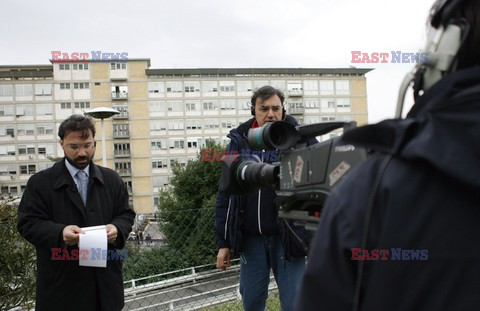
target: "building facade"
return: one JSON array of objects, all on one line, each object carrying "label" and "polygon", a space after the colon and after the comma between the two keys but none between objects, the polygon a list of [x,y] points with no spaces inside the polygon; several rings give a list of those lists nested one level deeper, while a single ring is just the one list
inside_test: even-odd
[{"label": "building facade", "polygon": [[[158,192],[168,185],[173,162],[185,163],[195,158],[208,139],[227,144],[229,131],[252,117],[250,113],[250,97],[255,89],[264,85],[271,85],[282,90],[286,96],[286,110],[302,124],[306,124],[330,121],[357,121],[358,125],[366,124],[368,119],[367,110],[366,74],[370,69],[259,68],[211,69],[150,69],[150,59],[130,59],[124,62],[53,63],[49,65],[25,66],[0,66],[0,185],[2,195],[20,196],[30,175],[52,165],[54,160],[63,156],[63,151],[58,142],[57,130],[60,123],[68,116],[75,113],[82,114],[90,109],[100,107],[112,107],[121,113],[105,121],[105,129],[107,166],[117,171],[126,183],[131,195],[131,203],[137,212],[144,213],[154,212],[158,202]],[[101,163],[101,143],[100,122],[96,122],[97,132],[97,151],[94,162]]]}]

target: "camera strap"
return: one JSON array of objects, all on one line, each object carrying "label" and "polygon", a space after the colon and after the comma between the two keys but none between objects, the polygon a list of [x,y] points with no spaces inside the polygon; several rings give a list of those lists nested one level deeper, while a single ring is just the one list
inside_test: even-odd
[{"label": "camera strap", "polygon": [[[363,229],[361,243],[361,249],[367,249],[368,237],[373,213],[373,209],[376,195],[382,178],[387,166],[392,158],[392,154],[388,154],[382,163],[372,185],[372,188],[369,194],[367,207],[365,216]],[[353,304],[352,311],[359,311],[359,306],[363,273],[365,264],[365,260],[360,260],[358,266],[354,295],[353,300]]]}]

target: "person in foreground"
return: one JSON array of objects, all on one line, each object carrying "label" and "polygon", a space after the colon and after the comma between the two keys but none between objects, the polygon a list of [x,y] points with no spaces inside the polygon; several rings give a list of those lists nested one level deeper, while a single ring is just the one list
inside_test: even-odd
[{"label": "person in foreground", "polygon": [[[290,223],[279,220],[275,200],[275,191],[273,187],[264,187],[257,191],[242,195],[228,195],[221,192],[217,192],[215,229],[216,227],[218,253],[217,258],[217,268],[224,270],[230,267],[230,261],[233,256],[239,255],[241,260],[240,275],[240,289],[244,309],[248,311],[259,310],[265,310],[265,304],[268,294],[268,286],[270,282],[270,271],[272,269],[278,286],[281,305],[283,311],[293,310],[294,301],[305,266],[304,231]],[[263,126],[269,123],[282,120],[296,126],[296,120],[285,113],[284,104],[285,96],[281,91],[270,86],[264,86],[255,91],[251,99],[251,112],[254,117],[231,131],[228,137],[232,140],[227,147],[227,152],[236,151],[244,157],[249,151],[247,136],[249,129]],[[267,152],[260,154],[260,161],[267,162],[278,161],[278,151]],[[293,229],[296,233],[296,237],[290,231],[287,226]],[[317,142],[313,139],[310,143]]]},{"label": "person in foreground", "polygon": [[[37,255],[36,310],[121,310],[124,305],[124,296],[121,260],[107,260],[107,268],[100,268],[79,266],[79,260],[68,260],[78,249],[79,236],[82,232],[81,228],[99,225],[106,225],[109,251],[123,248],[136,213],[128,205],[128,192],[122,180],[116,172],[94,164],[92,160],[95,152],[95,127],[89,118],[79,115],[73,115],[61,123],[58,133],[65,157],[46,170],[38,172],[29,179],[18,210],[18,231],[28,241],[35,246]],[[58,249],[63,250],[59,255],[63,258],[58,261]],[[84,174],[86,178],[81,181],[80,174]],[[82,187],[89,190],[83,192]]]},{"label": "person in foreground", "polygon": [[345,133],[343,141],[374,149],[377,153],[357,168],[333,190],[327,201],[310,254],[296,310],[476,310],[480,303],[480,225],[480,135],[480,1],[444,1],[435,1],[429,22],[436,32],[436,39],[441,38],[440,43],[429,46],[427,63],[419,65],[416,70],[414,87],[415,103],[405,119],[387,120],[375,125],[369,125]]}]

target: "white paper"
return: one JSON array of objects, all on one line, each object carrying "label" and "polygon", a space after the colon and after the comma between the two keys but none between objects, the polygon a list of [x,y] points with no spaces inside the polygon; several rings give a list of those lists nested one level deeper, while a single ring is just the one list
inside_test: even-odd
[{"label": "white paper", "polygon": [[79,243],[79,266],[102,267],[107,267],[107,258],[108,248],[106,226],[102,225],[103,226],[96,226],[81,228],[84,232],[84,234],[80,234]]}]

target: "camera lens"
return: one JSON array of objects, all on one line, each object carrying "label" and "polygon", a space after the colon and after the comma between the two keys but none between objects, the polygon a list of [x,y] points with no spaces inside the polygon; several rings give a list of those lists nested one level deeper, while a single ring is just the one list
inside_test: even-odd
[{"label": "camera lens", "polygon": [[257,189],[263,186],[269,186],[273,185],[277,182],[279,169],[278,165],[274,165],[266,163],[259,163],[251,161],[242,161],[236,166],[234,176],[238,185],[243,189],[248,190],[246,191]]},{"label": "camera lens", "polygon": [[250,129],[248,133],[248,142],[250,147],[254,150],[268,150],[277,149],[284,150],[294,146],[295,144],[300,138],[298,133],[294,126],[285,122],[279,121],[277,122],[270,123],[258,128]]}]

